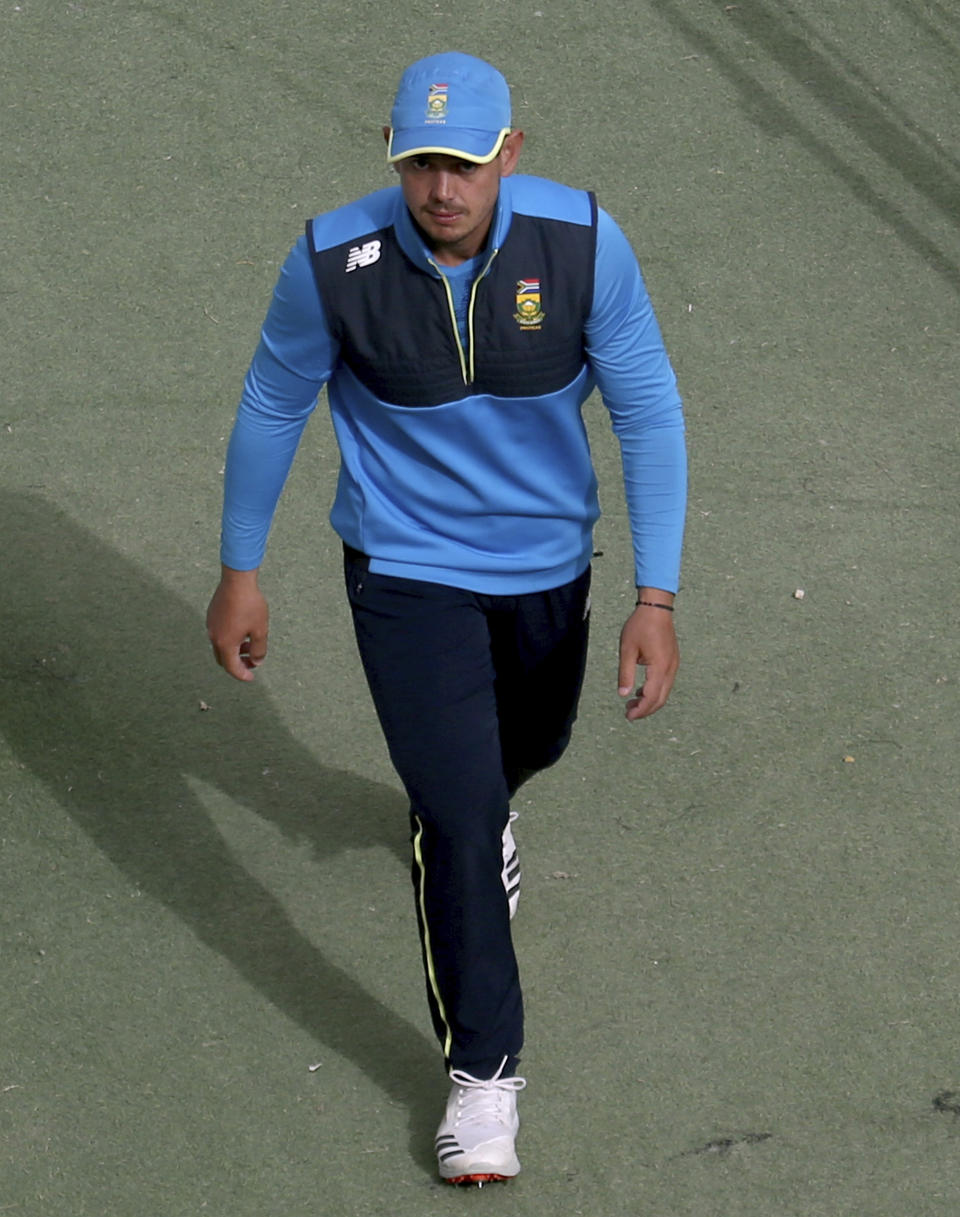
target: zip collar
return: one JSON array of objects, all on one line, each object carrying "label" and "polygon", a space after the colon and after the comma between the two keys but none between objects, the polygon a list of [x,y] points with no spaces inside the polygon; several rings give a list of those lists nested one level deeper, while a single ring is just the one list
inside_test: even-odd
[{"label": "zip collar", "polygon": [[456,343],[464,385],[470,386],[474,381],[475,375],[474,307],[479,283],[485,277],[500,249],[496,247],[486,251],[482,267],[473,280],[468,304],[467,317],[468,340],[466,350],[460,334],[452,290],[447,277],[433,260],[429,260],[429,265],[441,281],[445,292],[454,339]]}]

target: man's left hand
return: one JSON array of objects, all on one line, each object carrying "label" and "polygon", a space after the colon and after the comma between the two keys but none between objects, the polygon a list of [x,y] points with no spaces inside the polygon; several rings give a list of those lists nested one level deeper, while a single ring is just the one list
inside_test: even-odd
[{"label": "man's left hand", "polygon": [[[630,698],[626,704],[625,717],[632,721],[649,716],[661,708],[669,697],[679,665],[679,650],[674,629],[672,613],[663,608],[639,605],[625,623],[620,638],[619,695]],[[658,604],[673,604],[672,594],[653,589],[640,588],[638,598]],[[638,665],[645,668],[644,680],[632,698]]]}]

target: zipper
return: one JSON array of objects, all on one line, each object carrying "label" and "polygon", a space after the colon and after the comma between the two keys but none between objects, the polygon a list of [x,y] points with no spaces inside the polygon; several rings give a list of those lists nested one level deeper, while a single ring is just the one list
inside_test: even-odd
[{"label": "zipper", "polygon": [[476,278],[472,286],[468,310],[469,372],[469,380],[466,384],[472,384],[475,378],[474,352],[475,348],[474,337],[474,306],[479,283],[487,274],[499,250],[495,248],[480,273]]},{"label": "zipper", "polygon": [[479,283],[487,274],[500,249],[494,249],[482,269],[473,282],[468,307],[468,326],[469,364],[460,336],[452,290],[446,277],[433,259],[427,258],[428,262],[437,272],[444,287],[453,334],[457,348],[463,381],[466,386],[471,385],[475,378],[474,349],[474,307]]},{"label": "zipper", "polygon": [[465,385],[469,384],[467,363],[461,340],[457,323],[455,306],[452,291],[446,277],[435,262],[428,258],[429,264],[437,271],[446,294],[449,314],[459,357],[462,377]]}]

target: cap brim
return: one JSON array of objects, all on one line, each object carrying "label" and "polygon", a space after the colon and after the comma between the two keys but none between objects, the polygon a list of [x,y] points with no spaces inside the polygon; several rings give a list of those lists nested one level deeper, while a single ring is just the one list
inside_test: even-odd
[{"label": "cap brim", "polygon": [[389,164],[413,156],[436,154],[453,156],[478,164],[490,163],[499,154],[504,140],[510,132],[509,126],[497,132],[424,126],[396,132],[391,128],[387,149],[387,159]]}]

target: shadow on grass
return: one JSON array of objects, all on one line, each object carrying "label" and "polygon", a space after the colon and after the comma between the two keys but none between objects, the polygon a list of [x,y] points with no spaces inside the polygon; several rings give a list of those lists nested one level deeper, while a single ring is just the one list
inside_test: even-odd
[{"label": "shadow on grass", "polygon": [[[330,961],[298,930],[274,895],[240,866],[188,782],[193,777],[222,791],[296,839],[309,841],[318,858],[357,848],[386,845],[407,864],[407,806],[398,792],[323,763],[292,736],[261,686],[244,689],[245,696],[219,700],[216,714],[199,714],[200,691],[210,685],[202,617],[158,581],[105,545],[37,494],[0,492],[0,620],[4,636],[0,662],[0,729],[12,749],[103,853],[136,885],[176,913],[199,939],[227,959],[248,982],[321,1043],[354,1063],[388,1095],[410,1109],[412,1148],[418,1163],[432,1170],[431,1142],[442,1066],[439,1051],[420,1033]],[[337,934],[341,913],[330,908],[331,934]],[[264,782],[264,767],[281,780]]]},{"label": "shadow on grass", "polygon": [[[921,215],[911,219],[912,199],[896,179],[926,198],[950,224],[957,225],[958,164],[934,134],[912,119],[879,79],[875,80],[854,59],[859,47],[845,47],[827,37],[792,9],[755,2],[748,5],[728,4],[720,0],[696,10],[675,0],[661,0],[658,10],[697,52],[713,62],[738,92],[745,114],[771,136],[792,138],[832,172],[856,201],[869,209],[955,290],[960,290],[960,265]],[[738,54],[722,33],[721,21],[738,28],[751,47],[756,48],[822,108],[821,113],[842,126],[897,176],[889,183],[872,168],[869,155],[853,160],[825,123],[805,118],[764,83],[747,58]]]}]

